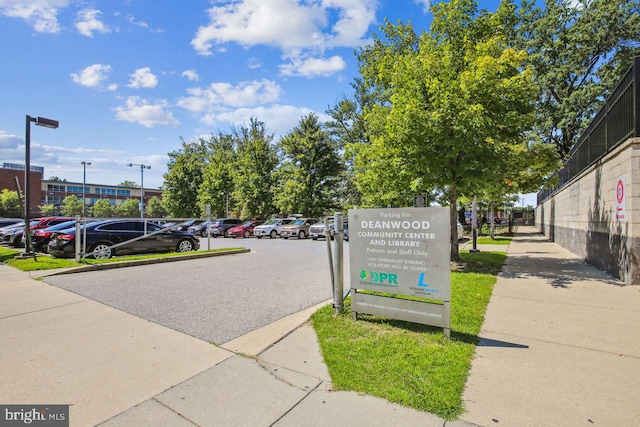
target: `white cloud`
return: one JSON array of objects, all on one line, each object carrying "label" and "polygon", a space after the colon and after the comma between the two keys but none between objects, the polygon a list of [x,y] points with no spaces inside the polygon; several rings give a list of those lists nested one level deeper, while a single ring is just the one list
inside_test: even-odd
[{"label": "white cloud", "polygon": [[415,0],[415,1],[418,5],[422,5],[423,9],[423,10],[425,13],[429,12],[430,8],[430,0]]},{"label": "white cloud", "polygon": [[158,81],[156,76],[152,73],[149,67],[145,67],[136,70],[131,76],[130,84],[127,86],[133,88],[153,88],[157,85]]},{"label": "white cloud", "polygon": [[20,18],[25,20],[33,27],[36,32],[43,33],[58,33],[62,30],[57,20],[57,16],[60,10],[68,6],[72,0],[34,0],[30,1],[24,0],[0,0],[0,14],[9,17]]},{"label": "white cloud", "polygon": [[148,23],[144,21],[137,21],[133,15],[127,15],[126,18],[127,21],[132,24],[151,31],[157,33],[161,33],[165,31],[159,28],[153,29],[152,29]]},{"label": "white cloud", "polygon": [[93,37],[93,32],[99,32],[104,34],[112,32],[111,30],[97,18],[103,13],[101,11],[94,9],[85,9],[77,12],[76,23],[76,28],[80,34],[89,37]]},{"label": "white cloud", "polygon": [[[307,108],[303,108],[287,105],[280,105],[276,104],[268,107],[261,106],[254,108],[242,108],[231,111],[220,112],[206,115],[201,119],[201,123],[210,126],[227,127],[224,125],[234,126],[245,125],[253,118],[263,121],[267,127],[268,133],[273,133],[276,139],[285,135],[298,125],[301,118],[309,114],[315,112]],[[320,121],[327,121],[331,119],[327,115],[315,113],[318,117]]]},{"label": "white cloud", "polygon": [[186,77],[188,80],[193,81],[199,81],[199,76],[195,70],[194,69],[190,69],[185,71],[181,74],[182,77]]},{"label": "white cloud", "polygon": [[[369,27],[375,20],[375,12],[378,5],[378,0],[329,0],[309,2],[301,2],[297,0],[234,0],[217,2],[221,6],[214,6],[208,10],[210,21],[209,25],[200,27],[191,43],[199,55],[210,55],[213,45],[234,42],[247,47],[262,44],[278,47],[286,53],[294,52],[302,49],[323,52],[326,48],[341,47],[354,47],[362,44]],[[338,16],[334,23],[329,22],[331,16]]]},{"label": "white cloud", "polygon": [[254,57],[253,57],[248,60],[248,65],[249,69],[257,69],[263,66],[262,65],[262,64],[258,58]]},{"label": "white cloud", "polygon": [[115,108],[117,119],[134,123],[138,123],[150,128],[157,126],[171,126],[175,127],[179,125],[179,121],[174,118],[171,112],[167,111],[168,103],[164,100],[159,100],[151,103],[145,99],[135,96],[127,98],[125,105]]},{"label": "white cloud", "polygon": [[[83,86],[95,88],[101,88],[102,83],[106,81],[111,70],[111,65],[95,64],[90,66],[89,66],[77,73],[70,74],[74,82]],[[114,85],[110,85],[109,88],[109,89]]]},{"label": "white cloud", "polygon": [[217,82],[212,84],[205,88],[191,88],[187,90],[190,96],[182,98],[176,103],[178,105],[190,111],[198,113],[212,111],[216,108],[223,107],[242,107],[275,102],[279,99],[282,92],[281,88],[277,83],[267,80],[255,81],[242,82],[235,86],[228,83]]},{"label": "white cloud", "polygon": [[280,66],[281,74],[287,76],[300,76],[304,77],[329,76],[344,69],[347,65],[341,56],[334,56],[328,59],[316,58],[299,59],[301,58],[292,58],[290,64],[284,64]]}]

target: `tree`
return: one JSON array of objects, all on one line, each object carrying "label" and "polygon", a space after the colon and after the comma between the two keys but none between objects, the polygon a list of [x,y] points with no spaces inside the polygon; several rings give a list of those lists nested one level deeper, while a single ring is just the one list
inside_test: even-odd
[{"label": "tree", "polygon": [[198,140],[200,141],[188,143],[183,140],[181,149],[169,153],[168,171],[164,175],[164,188],[162,197],[165,205],[171,216],[176,217],[195,217],[200,216],[199,208],[197,203],[198,199],[198,193],[203,181],[203,172],[206,166],[207,152],[206,142],[202,139]]},{"label": "tree", "polygon": [[514,168],[517,156],[530,156],[531,143],[526,134],[532,123],[536,89],[531,68],[525,66],[526,52],[509,47],[504,17],[510,11],[505,7],[495,14],[484,12],[478,14],[476,2],[469,0],[453,0],[448,3],[437,3],[432,6],[433,20],[430,31],[417,36],[410,25],[392,25],[387,23],[384,29],[387,41],[376,37],[373,44],[359,52],[360,70],[368,85],[383,93],[382,100],[364,112],[372,143],[356,147],[356,169],[360,189],[365,193],[371,188],[372,170],[384,176],[385,188],[395,189],[401,197],[403,189],[432,187],[446,196],[450,208],[451,260],[459,260],[457,228],[457,200],[460,195],[470,195],[477,189],[518,181],[520,174]]},{"label": "tree", "polygon": [[140,217],[139,201],[134,199],[127,199],[122,203],[117,206],[115,210],[118,217],[133,218]]},{"label": "tree", "polygon": [[283,212],[298,213],[312,217],[318,217],[330,212],[338,207],[337,198],[340,174],[343,168],[336,143],[322,128],[317,118],[313,113],[301,119],[298,126],[284,137],[279,144],[284,159],[279,168],[275,173],[277,180],[277,191],[275,197],[275,206]]},{"label": "tree", "polygon": [[149,217],[154,218],[163,218],[167,216],[168,212],[164,207],[162,202],[157,196],[153,196],[148,202],[146,207],[145,212]]},{"label": "tree", "polygon": [[64,198],[62,202],[62,212],[64,216],[71,217],[77,216],[82,214],[83,208],[83,203],[74,193]]},{"label": "tree", "polygon": [[206,204],[210,204],[212,216],[217,217],[224,217],[228,215],[227,210],[227,200],[231,202],[230,209],[233,209],[231,195],[234,190],[234,181],[232,174],[235,167],[237,157],[234,146],[234,139],[232,135],[219,133],[217,136],[212,136],[207,144],[207,158],[206,165],[203,172],[203,181],[198,191],[198,203],[200,208],[200,212],[204,213]]},{"label": "tree", "polygon": [[266,128],[264,123],[252,118],[248,127],[242,126],[235,134],[237,149],[237,160],[231,174],[235,185],[233,196],[237,203],[241,217],[252,218],[267,218],[274,213],[273,192],[274,181],[273,172],[278,163],[277,149],[272,145],[273,135],[266,135]]},{"label": "tree", "polygon": [[0,194],[0,217],[22,217],[22,204],[19,196],[17,191],[12,191],[4,188]]},{"label": "tree", "polygon": [[622,76],[631,65],[634,57],[640,54],[640,3],[636,0],[594,0],[577,2],[566,0],[546,0],[544,8],[532,8],[533,2],[525,2],[521,12],[522,24],[519,28],[520,43],[530,54],[529,61],[533,68],[540,91],[536,107],[536,129],[546,142],[554,144],[562,158],[565,158],[593,117],[613,90]]},{"label": "tree", "polygon": [[45,204],[39,206],[40,211],[42,216],[45,217],[52,216],[54,215],[56,210],[54,205],[52,204]]},{"label": "tree", "polygon": [[108,218],[113,217],[115,213],[115,209],[111,202],[107,199],[100,199],[95,202],[92,209],[92,213],[94,217],[104,218]]},{"label": "tree", "polygon": [[118,185],[121,187],[136,188],[140,187],[133,181],[125,180]]}]

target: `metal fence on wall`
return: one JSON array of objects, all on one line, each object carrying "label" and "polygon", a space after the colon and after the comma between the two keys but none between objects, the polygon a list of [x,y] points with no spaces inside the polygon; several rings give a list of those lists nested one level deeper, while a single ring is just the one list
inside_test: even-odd
[{"label": "metal fence on wall", "polygon": [[569,153],[569,158],[564,167],[558,172],[559,182],[556,187],[542,190],[537,195],[538,206],[579,174],[629,138],[640,137],[640,57],[636,57],[632,66],[625,75],[609,98]]}]

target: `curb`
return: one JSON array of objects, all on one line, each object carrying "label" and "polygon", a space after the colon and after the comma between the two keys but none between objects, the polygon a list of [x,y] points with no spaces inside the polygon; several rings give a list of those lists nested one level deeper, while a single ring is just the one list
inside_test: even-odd
[{"label": "curb", "polygon": [[38,275],[38,277],[44,277],[70,274],[82,272],[106,270],[118,268],[122,268],[143,265],[164,263],[203,258],[246,253],[250,252],[250,249],[245,248],[243,249],[238,249],[215,252],[210,252],[199,254],[192,254],[167,257],[125,261],[100,264],[95,264],[77,267],[72,267],[68,269]]}]

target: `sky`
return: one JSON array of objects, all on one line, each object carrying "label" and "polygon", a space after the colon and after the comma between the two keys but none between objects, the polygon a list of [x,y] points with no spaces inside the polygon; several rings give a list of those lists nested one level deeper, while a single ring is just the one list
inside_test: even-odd
[{"label": "sky", "polygon": [[[0,162],[24,164],[26,115],[57,120],[61,124],[57,130],[31,125],[31,165],[44,167],[46,179],[54,176],[74,182],[82,182],[86,161],[86,183],[116,185],[126,180],[141,183],[140,163],[152,167],[144,170],[144,188],[159,188],[163,183],[169,153],[180,149],[183,141],[193,141],[248,124],[252,117],[264,122],[276,141],[294,128],[302,117],[314,112],[322,121],[327,119],[326,111],[344,97],[352,97],[351,82],[359,75],[355,51],[370,42],[385,20],[411,22],[418,32],[428,28],[431,18],[427,0],[186,0],[0,0],[0,54],[3,59],[0,74]],[[479,7],[494,10],[497,2],[483,0]]]}]

